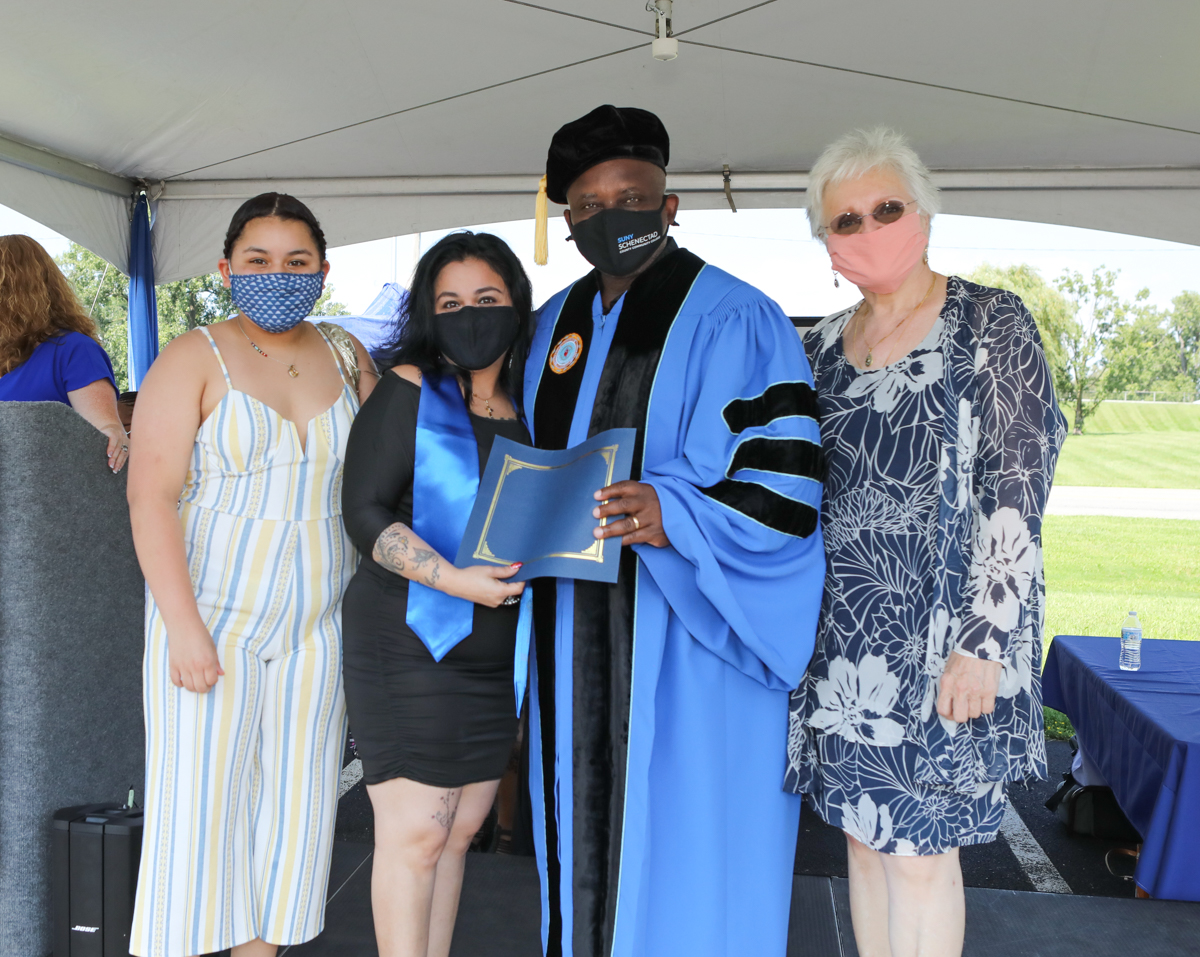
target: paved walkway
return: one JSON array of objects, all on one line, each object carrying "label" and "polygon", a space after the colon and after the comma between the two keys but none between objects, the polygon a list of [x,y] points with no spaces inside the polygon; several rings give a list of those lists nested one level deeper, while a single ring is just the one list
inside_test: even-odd
[{"label": "paved walkway", "polygon": [[1200,489],[1165,489],[1069,486],[1053,485],[1048,503],[1047,515],[1102,515],[1124,517],[1200,520]]}]

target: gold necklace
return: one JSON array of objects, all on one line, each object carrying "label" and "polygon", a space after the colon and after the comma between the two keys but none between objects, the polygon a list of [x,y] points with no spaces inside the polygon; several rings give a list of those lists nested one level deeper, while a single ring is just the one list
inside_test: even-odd
[{"label": "gold necklace", "polygon": [[478,399],[484,403],[489,418],[495,418],[493,410],[490,404],[490,398],[495,396],[494,395],[486,398],[477,395],[473,393],[473,397]]},{"label": "gold necklace", "polygon": [[238,327],[247,341],[255,351],[263,357],[287,366],[287,370],[290,377],[296,378],[300,375],[293,363],[286,363],[282,360],[270,356],[263,350],[248,336],[243,327],[240,316],[237,319]]},{"label": "gold necklace", "polygon": [[[933,275],[930,286],[916,307],[886,335],[877,341],[874,345],[867,348],[867,353],[864,360],[864,367],[870,368],[873,360],[873,350],[879,346],[894,334],[912,318],[928,298],[936,283],[937,274]],[[865,345],[865,320],[860,320],[859,327],[859,340],[860,346]]]}]

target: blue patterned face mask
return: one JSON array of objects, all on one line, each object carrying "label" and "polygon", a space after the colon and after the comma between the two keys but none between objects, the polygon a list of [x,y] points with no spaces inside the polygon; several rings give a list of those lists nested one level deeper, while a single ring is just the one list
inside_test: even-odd
[{"label": "blue patterned face mask", "polygon": [[268,332],[275,333],[285,332],[293,328],[310,314],[322,291],[324,278],[324,272],[310,273],[256,273],[240,275],[230,274],[231,292],[235,306],[258,326]]}]

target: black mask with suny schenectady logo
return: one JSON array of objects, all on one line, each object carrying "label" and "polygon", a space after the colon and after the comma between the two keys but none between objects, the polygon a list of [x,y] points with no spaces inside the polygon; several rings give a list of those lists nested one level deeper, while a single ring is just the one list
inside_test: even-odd
[{"label": "black mask with suny schenectady logo", "polygon": [[618,277],[628,276],[644,265],[660,246],[667,233],[662,221],[662,212],[666,197],[658,210],[640,211],[618,208],[605,209],[582,221],[571,223],[571,234],[581,254],[589,262],[605,274]]}]

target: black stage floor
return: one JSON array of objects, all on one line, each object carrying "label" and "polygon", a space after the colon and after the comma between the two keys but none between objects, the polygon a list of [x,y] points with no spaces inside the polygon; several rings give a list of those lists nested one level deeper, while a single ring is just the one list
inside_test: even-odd
[{"label": "black stage floor", "polygon": [[[1024,853],[1017,853],[1003,834],[993,844],[963,848],[962,859],[967,902],[966,957],[1189,957],[1200,952],[1200,904],[1133,899],[1133,883],[1108,874],[1103,858],[1114,842],[1072,835],[1043,805],[1070,764],[1070,750],[1064,742],[1049,742],[1051,781],[1009,788],[1009,796],[1037,856],[1060,877],[1060,893],[1035,892],[1036,859],[1031,864],[1028,839]],[[540,904],[536,869],[531,858],[470,853],[452,952],[453,957],[537,957],[539,953]],[[849,915],[844,838],[805,808],[797,849],[788,957],[857,957]],[[370,904],[371,809],[362,784],[351,789],[340,802],[325,932],[314,941],[285,950],[292,957],[375,957]]]},{"label": "black stage floor", "polygon": [[[1127,900],[979,888],[967,888],[967,933],[964,957],[1126,957],[1171,957],[1195,954],[1200,936],[1200,905],[1161,901]],[[539,957],[540,904],[536,870],[532,859],[498,855],[470,854],[451,957]],[[369,902],[370,846],[340,841],[336,847],[325,933],[312,942],[286,950],[289,957],[371,957],[376,955]],[[795,877],[788,957],[857,957],[850,923],[848,889],[846,879],[799,875]]]}]

